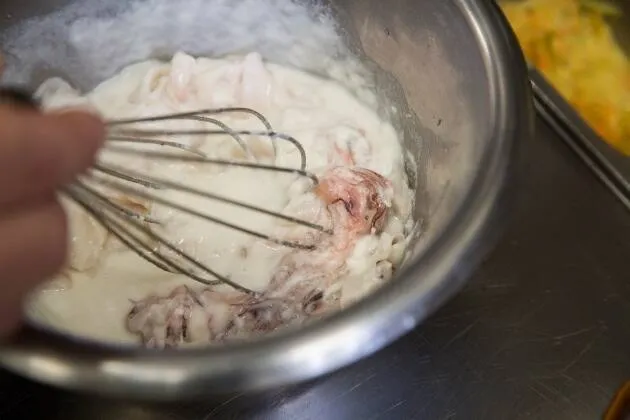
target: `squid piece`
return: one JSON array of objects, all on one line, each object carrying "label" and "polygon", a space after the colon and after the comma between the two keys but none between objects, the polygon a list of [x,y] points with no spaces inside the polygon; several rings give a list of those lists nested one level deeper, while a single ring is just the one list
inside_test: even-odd
[{"label": "squid piece", "polygon": [[45,81],[36,91],[34,96],[41,101],[42,105],[47,109],[59,109],[71,107],[74,108],[82,108],[91,111],[95,111],[89,100],[81,95],[80,92],[75,89],[62,79],[54,77]]},{"label": "squid piece", "polygon": [[259,53],[250,53],[242,61],[235,64],[222,74],[205,74],[197,76],[196,71],[197,61],[193,57],[183,53],[178,53],[172,58],[166,89],[168,95],[177,103],[184,103],[190,99],[192,92],[198,89],[205,89],[205,86],[213,86],[213,91],[220,85],[219,89],[225,92],[213,92],[216,102],[234,106],[245,106],[260,110],[267,107],[272,93],[272,79]]},{"label": "squid piece", "polygon": [[68,215],[69,227],[69,256],[66,264],[68,269],[79,271],[86,271],[96,266],[102,257],[102,253],[108,238],[108,232],[89,214],[80,206],[71,201],[66,199],[62,199],[62,203]]},{"label": "squid piece", "polygon": [[126,326],[129,331],[140,336],[142,342],[146,347],[155,348],[173,347],[188,339],[188,322],[195,300],[187,287],[181,286],[172,291],[167,297],[150,296],[134,304],[127,317]]},{"label": "squid piece", "polygon": [[190,86],[193,79],[196,63],[195,58],[183,53],[176,53],[171,62],[171,68],[169,76],[169,81],[167,87],[167,91],[176,103],[185,103],[190,98]]},{"label": "squid piece", "polygon": [[335,234],[333,238],[338,240],[345,238],[339,243],[349,243],[356,239],[358,235],[370,233],[377,234],[381,232],[385,224],[393,196],[393,187],[388,180],[375,172],[364,168],[335,167],[327,171],[314,191],[327,205],[333,216]]},{"label": "squid piece", "polygon": [[315,193],[326,206],[332,220],[333,235],[322,237],[322,241],[314,251],[296,251],[283,258],[270,284],[270,292],[275,296],[284,296],[288,294],[301,295],[306,292],[299,293],[294,290],[310,286],[311,290],[317,288],[327,289],[334,281],[345,273],[345,263],[358,239],[367,234],[377,234],[381,232],[385,224],[393,193],[391,183],[380,175],[370,170],[362,168],[335,167],[326,171],[315,189]]},{"label": "squid piece", "polygon": [[248,106],[257,109],[263,109],[267,107],[272,93],[272,85],[271,76],[265,67],[262,57],[257,53],[250,53],[245,58],[240,67],[240,82],[237,101],[244,106]]},{"label": "squid piece", "polygon": [[179,286],[165,297],[151,296],[134,303],[126,318],[126,327],[128,331],[140,337],[142,344],[150,348],[173,348],[187,343],[212,342],[221,342],[228,338],[236,338],[240,336],[269,332],[290,321],[293,312],[289,303],[278,300],[255,298],[247,294],[238,292],[228,293],[220,293],[210,288],[195,291],[185,286]]}]

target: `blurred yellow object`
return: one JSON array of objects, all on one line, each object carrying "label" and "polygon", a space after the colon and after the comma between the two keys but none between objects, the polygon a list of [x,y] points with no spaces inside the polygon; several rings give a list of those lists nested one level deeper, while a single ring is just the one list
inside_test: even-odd
[{"label": "blurred yellow object", "polygon": [[627,382],[617,393],[614,399],[609,406],[607,411],[604,416],[604,420],[628,420],[630,417],[630,382]]},{"label": "blurred yellow object", "polygon": [[619,15],[620,11],[613,4],[600,0],[523,0],[519,1],[501,2],[502,8],[514,29],[529,62],[539,69],[554,86],[594,129],[602,137],[611,145],[626,155],[630,155],[630,63],[619,45],[605,19]]}]

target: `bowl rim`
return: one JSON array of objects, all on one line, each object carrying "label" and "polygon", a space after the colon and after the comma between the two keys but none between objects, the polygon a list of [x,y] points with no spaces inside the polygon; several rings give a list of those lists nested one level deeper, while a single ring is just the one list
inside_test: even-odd
[{"label": "bowl rim", "polygon": [[[506,188],[518,142],[533,134],[533,111],[525,61],[514,35],[495,3],[470,0],[452,0],[458,6],[480,43],[490,85],[491,111],[494,117],[490,141],[482,157],[481,167],[487,169],[476,173],[471,186],[454,215],[451,223],[443,229],[422,255],[397,278],[355,305],[320,322],[252,342],[182,351],[131,349],[88,343],[28,325],[11,340],[0,347],[0,364],[11,371],[42,382],[70,389],[146,399],[172,400],[211,393],[258,390],[308,380],[331,372],[374,353],[415,327],[461,288],[470,273],[497,237],[501,227],[488,222],[500,216]],[[415,281],[414,272],[423,271],[423,282]]]}]

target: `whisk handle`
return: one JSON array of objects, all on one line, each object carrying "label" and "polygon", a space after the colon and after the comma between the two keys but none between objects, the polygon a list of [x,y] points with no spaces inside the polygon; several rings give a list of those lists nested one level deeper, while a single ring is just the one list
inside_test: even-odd
[{"label": "whisk handle", "polygon": [[39,109],[39,104],[38,102],[31,93],[24,89],[15,87],[0,87],[0,105],[5,104],[14,106],[23,107],[34,109]]}]

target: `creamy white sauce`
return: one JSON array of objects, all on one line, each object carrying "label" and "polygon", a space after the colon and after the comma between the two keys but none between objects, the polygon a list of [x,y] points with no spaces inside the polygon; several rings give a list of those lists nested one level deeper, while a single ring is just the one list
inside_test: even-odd
[{"label": "creamy white sauce", "polygon": [[[346,262],[347,272],[325,293],[339,297],[342,307],[361,298],[392,276],[391,267],[400,263],[411,221],[412,197],[404,170],[402,147],[397,134],[389,122],[380,118],[374,107],[361,101],[338,83],[322,79],[295,69],[263,62],[258,54],[221,59],[195,58],[178,52],[169,63],[149,61],[130,66],[84,96],[61,79],[50,79],[40,87],[38,94],[47,109],[78,106],[96,110],[107,119],[148,116],[184,111],[231,106],[251,107],[264,114],[276,131],[286,133],[299,140],[307,154],[307,169],[319,174],[332,166],[347,165],[342,156],[351,154],[357,166],[373,170],[391,181],[394,193],[384,233],[360,238]],[[161,271],[123,247],[75,205],[66,202],[71,221],[71,253],[67,270],[34,296],[28,312],[36,319],[70,333],[116,342],[134,342],[138,339],[126,331],[123,320],[131,307],[131,301],[142,299],[151,294],[165,295],[182,283],[196,289],[203,286],[182,276]],[[123,156],[104,151],[100,159],[221,195],[315,222],[321,209],[315,206],[310,181],[293,175],[247,169],[144,160],[136,156]],[[252,290],[264,291],[283,257],[293,250],[212,223],[189,217],[158,205],[151,205],[151,216],[163,222],[169,238],[213,269]],[[164,196],[226,221],[281,238],[304,239],[309,230],[259,213],[206,199],[168,192]],[[233,160],[246,158],[242,149],[230,136],[199,137],[179,137],[175,140],[196,147],[209,157]],[[278,141],[275,165],[298,168],[300,162],[297,150],[286,142]],[[247,146],[262,163],[273,163],[270,139],[248,137]],[[219,119],[233,128],[259,130],[264,128],[256,119],[225,115]],[[201,122],[170,121],[159,126],[174,129],[208,127]],[[226,285],[219,290],[231,290]]]}]

